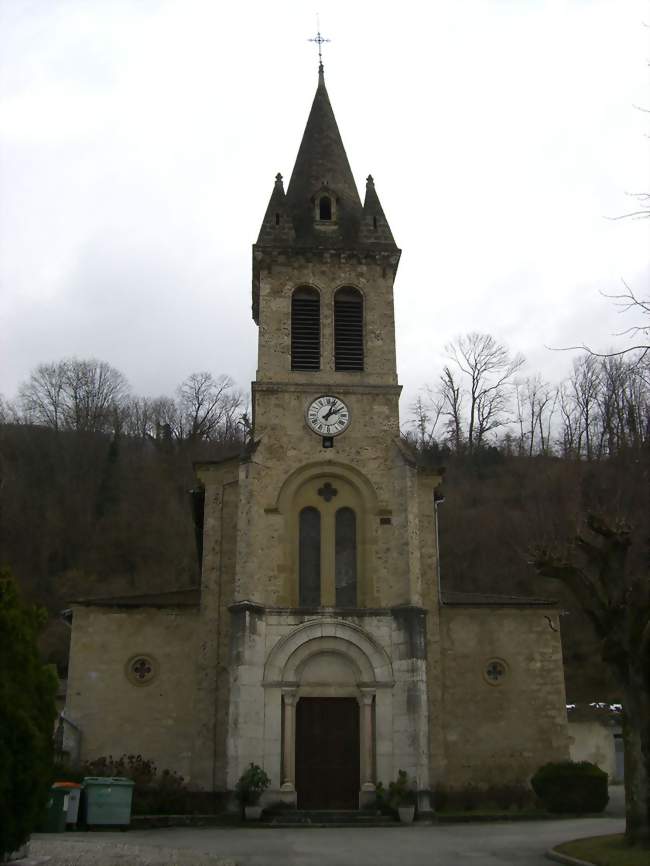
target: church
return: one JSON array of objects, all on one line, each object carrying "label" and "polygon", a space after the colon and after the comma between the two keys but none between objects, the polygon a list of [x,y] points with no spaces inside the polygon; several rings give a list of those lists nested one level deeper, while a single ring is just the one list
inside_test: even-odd
[{"label": "church", "polygon": [[109,754],[138,753],[179,774],[196,790],[230,793],[251,761],[263,767],[272,781],[263,801],[307,809],[360,809],[374,801],[377,782],[387,785],[403,769],[417,788],[421,810],[429,809],[428,793],[439,783],[450,787],[526,781],[542,763],[569,757],[558,609],[545,600],[452,593],[441,588],[437,544],[442,472],[422,463],[400,435],[393,296],[400,255],[371,175],[361,201],[330,102],[321,62],[315,96],[289,183],[278,173],[252,254],[252,316],[258,328],[258,366],[252,389],[252,436],[243,453],[195,466],[200,495],[194,505],[202,541],[201,587],[169,593],[77,601],[71,606],[72,636],[65,719],[69,750],[82,761]]}]

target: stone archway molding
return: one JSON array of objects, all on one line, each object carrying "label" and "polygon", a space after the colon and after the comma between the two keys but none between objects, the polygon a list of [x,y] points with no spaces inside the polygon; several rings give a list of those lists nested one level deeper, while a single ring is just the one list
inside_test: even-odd
[{"label": "stone archway molding", "polygon": [[377,513],[381,507],[374,487],[364,473],[352,466],[331,461],[319,461],[302,466],[295,471],[285,480],[280,489],[271,510],[277,510],[282,513],[287,511],[297,491],[306,481],[322,476],[334,479],[339,478],[343,479],[357,489],[369,514]]},{"label": "stone archway molding", "polygon": [[360,679],[359,685],[367,687],[392,687],[394,683],[392,665],[386,652],[359,626],[332,617],[304,622],[283,638],[271,649],[264,668],[263,686],[295,687],[299,676],[299,670],[312,656],[322,652],[336,652],[347,658],[358,672]]}]

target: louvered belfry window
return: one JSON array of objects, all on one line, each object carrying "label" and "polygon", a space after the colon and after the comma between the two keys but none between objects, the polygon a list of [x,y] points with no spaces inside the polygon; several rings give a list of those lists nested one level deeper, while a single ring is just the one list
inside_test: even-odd
[{"label": "louvered belfry window", "polygon": [[320,295],[315,289],[308,287],[303,287],[294,291],[292,298],[291,315],[291,369],[301,371],[316,371],[320,369]]},{"label": "louvered belfry window", "polygon": [[334,317],[335,369],[339,371],[364,370],[363,313],[363,299],[361,293],[352,287],[345,287],[337,291],[334,302]]}]

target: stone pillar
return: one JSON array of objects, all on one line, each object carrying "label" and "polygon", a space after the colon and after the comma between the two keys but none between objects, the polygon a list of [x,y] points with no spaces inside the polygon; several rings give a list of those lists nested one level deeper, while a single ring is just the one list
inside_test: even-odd
[{"label": "stone pillar", "polygon": [[373,706],[374,690],[368,689],[361,689],[360,706],[360,747],[361,791],[375,791],[374,774],[374,742],[373,719]]},{"label": "stone pillar", "polygon": [[282,689],[283,705],[283,738],[282,761],[282,778],[281,791],[295,792],[295,726],[296,688]]}]

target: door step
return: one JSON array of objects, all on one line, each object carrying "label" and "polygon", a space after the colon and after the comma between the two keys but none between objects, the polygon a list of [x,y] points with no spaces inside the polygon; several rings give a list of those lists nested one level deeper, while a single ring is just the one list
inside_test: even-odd
[{"label": "door step", "polygon": [[389,826],[395,823],[390,816],[386,816],[372,810],[284,810],[265,815],[265,821],[274,826]]}]

